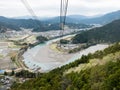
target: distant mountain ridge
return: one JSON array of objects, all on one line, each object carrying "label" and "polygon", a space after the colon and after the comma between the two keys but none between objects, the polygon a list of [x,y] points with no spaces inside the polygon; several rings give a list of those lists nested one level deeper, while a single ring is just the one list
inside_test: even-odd
[{"label": "distant mountain ridge", "polygon": [[6,23],[2,22],[0,22],[0,33],[3,32],[5,32],[9,30],[20,30],[20,28],[11,24]]},{"label": "distant mountain ridge", "polygon": [[94,24],[92,23],[99,24],[103,24],[103,25],[111,22],[115,20],[120,19],[120,10],[118,11],[112,12],[99,17],[93,18],[88,19],[90,18],[86,19],[84,19],[79,22],[81,22],[87,24]]},{"label": "distant mountain ridge", "polygon": [[[59,23],[60,21],[60,17],[58,16],[59,17],[54,17],[43,21],[46,21],[44,22],[55,23]],[[78,21],[76,19],[69,17],[67,17],[66,20],[67,23],[77,23]]]},{"label": "distant mountain ridge", "polygon": [[[120,19],[120,10],[112,12],[102,15],[96,16],[91,17],[93,16],[76,15],[68,15],[66,19],[66,22],[69,23],[76,23],[91,24],[104,24],[102,25],[107,24],[115,20]],[[38,19],[45,22],[54,23],[59,23],[60,21],[60,17],[58,16],[54,17],[38,17]],[[34,19],[30,16],[22,16],[20,17],[16,17],[13,19]]]},{"label": "distant mountain ridge", "polygon": [[[54,30],[59,30],[60,17],[58,16],[59,17],[47,18],[41,20],[29,19],[28,18],[30,17],[24,17],[27,19],[20,19],[8,18],[1,16],[0,17],[0,29],[4,31],[3,29],[7,30],[5,29],[9,28],[8,29],[16,30],[20,30],[21,27],[26,28],[33,28],[35,32],[36,31],[46,31],[51,29]],[[86,27],[84,26],[89,27],[86,25],[91,24],[100,24],[104,25],[109,23],[115,20],[120,19],[120,10],[118,11],[106,14],[102,16],[96,17],[93,18],[81,15],[71,15],[67,16],[66,21],[67,24],[70,28],[72,24],[73,29],[74,27],[78,29],[78,28],[80,24],[80,28],[82,27]]]},{"label": "distant mountain ridge", "polygon": [[[31,16],[28,15],[24,16],[12,17],[14,19],[35,19]],[[38,17],[39,20],[46,20],[51,18],[53,17]]]},{"label": "distant mountain ridge", "polygon": [[[38,20],[30,19],[18,19],[8,18],[1,16],[0,17],[0,22],[4,23],[4,25],[3,26],[9,29],[16,30],[17,31],[18,30],[22,30],[19,28],[23,27],[22,28],[30,29],[28,28],[36,29],[34,28],[39,28],[38,32],[39,31],[45,31],[46,29],[47,28],[43,29],[44,28],[44,24],[42,24],[42,22]],[[15,27],[13,28],[9,27],[5,24],[11,25],[13,27]],[[16,26],[18,28],[15,28]]]},{"label": "distant mountain ridge", "polygon": [[[32,19],[18,19],[8,18],[1,16],[0,17],[0,28],[1,26],[0,31],[4,30],[2,31],[7,31],[7,29],[12,30],[17,30],[15,31],[20,30],[21,26],[23,28],[30,29],[28,28],[32,28],[34,32],[38,32],[42,31],[43,33],[43,31],[54,30],[60,30],[59,23],[59,19],[58,21],[57,19],[58,23],[48,22]],[[67,27],[71,28],[72,30],[74,28],[75,29],[88,28],[92,26],[83,24],[70,23],[66,23]]]},{"label": "distant mountain ridge", "polygon": [[[66,22],[69,23],[77,23],[90,24],[104,24],[102,25],[107,24],[115,20],[120,19],[120,9],[119,11],[115,11],[115,12],[108,13],[104,15],[96,17],[97,16],[93,17],[86,16],[80,15],[71,15],[67,16]],[[59,18],[61,17],[53,17],[55,18],[51,18],[44,21],[50,22],[57,23],[59,22]]]},{"label": "distant mountain ridge", "polygon": [[27,19],[16,19],[8,18],[0,16],[0,20],[1,22],[11,24],[15,26],[26,28],[32,28],[37,26],[36,22],[37,23],[40,25],[41,25],[41,22],[39,20]]}]

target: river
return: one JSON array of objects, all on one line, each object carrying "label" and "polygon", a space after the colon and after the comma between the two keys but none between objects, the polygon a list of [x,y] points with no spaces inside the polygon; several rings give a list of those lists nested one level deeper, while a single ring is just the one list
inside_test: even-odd
[{"label": "river", "polygon": [[[61,39],[61,38],[56,38],[58,39],[51,40],[47,42],[44,44],[40,44],[30,49],[29,49],[23,54],[24,60],[23,60],[27,67],[33,70],[36,70],[37,68],[41,68],[41,72],[46,72],[51,70],[57,67],[59,67],[63,65],[67,64],[74,61],[78,59],[83,55],[88,55],[89,53],[93,53],[98,50],[102,50],[106,48],[107,46],[108,48],[108,45],[102,44],[95,45],[81,51],[77,53],[73,54],[62,54],[54,52],[49,50],[49,44],[58,40]],[[67,35],[69,36],[61,37],[63,38],[70,37],[74,35]]]}]

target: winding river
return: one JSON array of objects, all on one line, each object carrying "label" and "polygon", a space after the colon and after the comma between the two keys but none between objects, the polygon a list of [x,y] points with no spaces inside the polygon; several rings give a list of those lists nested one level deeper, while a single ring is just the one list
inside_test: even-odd
[{"label": "winding river", "polygon": [[[51,52],[47,50],[48,47],[51,43],[61,39],[61,38],[57,38],[58,39],[51,40],[47,42],[44,44],[40,44],[30,49],[29,49],[23,54],[24,60],[23,60],[27,67],[28,67],[33,70],[37,70],[37,68],[42,68],[40,69],[42,73],[43,72],[46,72],[51,70],[57,67],[59,67],[63,65],[67,64],[76,60],[77,59],[78,59],[83,55],[88,55],[89,53],[93,53],[98,50],[102,50],[106,48],[107,47],[109,46],[104,44],[101,44],[95,45],[83,50],[79,52],[74,54],[64,55],[58,54],[58,55],[55,53]],[[64,38],[70,37],[75,35],[67,35],[69,36],[61,37]]]}]

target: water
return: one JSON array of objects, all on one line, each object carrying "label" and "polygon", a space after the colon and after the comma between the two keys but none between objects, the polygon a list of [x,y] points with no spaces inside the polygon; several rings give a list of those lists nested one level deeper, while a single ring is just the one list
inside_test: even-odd
[{"label": "water", "polygon": [[[33,70],[36,70],[37,68],[41,68],[41,71],[44,72],[49,71],[57,67],[59,67],[63,65],[67,64],[74,61],[78,59],[83,55],[86,55],[90,53],[93,53],[98,50],[102,50],[107,47],[108,47],[108,45],[104,45],[100,44],[92,46],[88,48],[77,53],[73,55],[73,57],[68,60],[65,60],[67,61],[62,63],[58,62],[39,62],[35,61],[35,58],[36,54],[40,51],[38,50],[43,50],[44,47],[52,43],[53,42],[57,41],[58,40],[62,38],[56,38],[58,39],[51,40],[43,44],[38,45],[32,48],[27,50],[27,52],[25,52],[23,56],[24,58],[24,60],[23,60],[27,67],[28,67]],[[65,36],[67,37],[71,36],[70,34],[69,36]]]},{"label": "water", "polygon": [[102,44],[98,44],[96,45],[95,45],[83,50],[76,54],[69,60],[67,62],[66,61],[64,65],[74,61],[82,57],[82,55],[88,55],[89,53],[93,53],[99,50],[102,50],[108,47],[108,45]]},{"label": "water", "polygon": [[0,70],[0,74],[4,74],[5,70]]}]

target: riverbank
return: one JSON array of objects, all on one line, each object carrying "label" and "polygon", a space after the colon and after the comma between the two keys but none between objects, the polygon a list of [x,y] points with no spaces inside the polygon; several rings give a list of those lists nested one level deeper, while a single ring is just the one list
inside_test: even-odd
[{"label": "riverbank", "polygon": [[40,71],[41,72],[45,72],[49,71],[53,69],[69,63],[74,61],[79,58],[83,55],[86,55],[90,53],[93,53],[98,50],[102,50],[106,48],[107,46],[108,48],[108,45],[104,45],[100,44],[93,46],[90,47],[77,53],[71,54],[66,54],[58,52],[56,52],[50,49],[49,44],[44,44],[46,45],[38,45],[35,47],[31,49],[28,49],[27,52],[25,52],[23,56],[24,58],[24,60],[23,60],[27,67],[28,67],[33,70],[36,70],[37,68],[41,68]]}]

